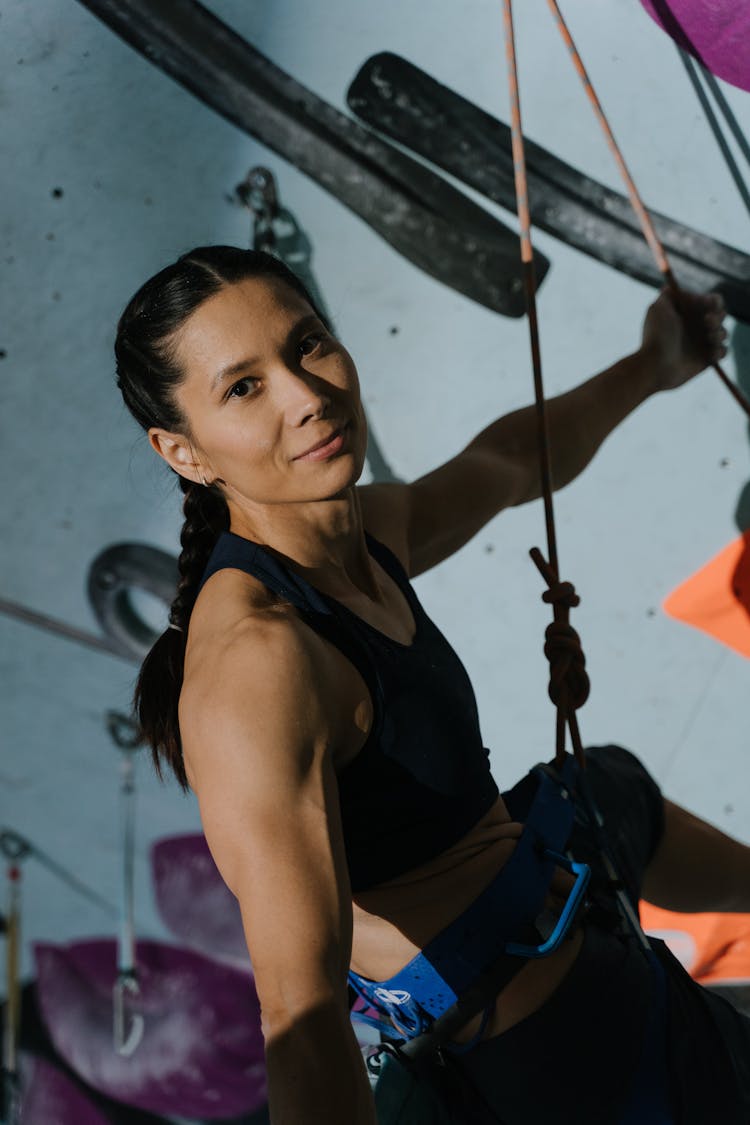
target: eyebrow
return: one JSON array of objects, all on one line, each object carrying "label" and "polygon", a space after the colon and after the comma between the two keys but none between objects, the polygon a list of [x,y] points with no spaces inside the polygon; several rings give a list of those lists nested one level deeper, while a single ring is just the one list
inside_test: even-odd
[{"label": "eyebrow", "polygon": [[[258,356],[243,359],[223,368],[213,376],[210,386],[211,392],[215,391],[218,387],[229,379],[250,369],[259,361]],[[287,342],[305,328],[314,324],[322,324],[319,317],[314,313],[301,318],[290,331],[287,338]]]}]

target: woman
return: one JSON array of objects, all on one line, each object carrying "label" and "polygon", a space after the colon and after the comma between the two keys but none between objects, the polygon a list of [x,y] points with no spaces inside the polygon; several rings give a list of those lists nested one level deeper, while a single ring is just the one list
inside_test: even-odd
[{"label": "woman", "polygon": [[[148,282],[129,303],[119,323],[116,350],[119,387],[156,451],[178,475],[185,497],[179,586],[167,629],[144,662],[135,697],[142,729],[154,752],[197,795],[207,841],[224,879],[239,901],[261,1004],[273,1125],[374,1125],[372,1093],[348,1016],[347,971],[386,981],[475,900],[511,856],[523,828],[490,776],[470,684],[457,657],[424,614],[406,578],[421,574],[454,552],[500,511],[539,496],[535,424],[529,408],[495,421],[451,461],[412,484],[357,485],[365,459],[366,427],[354,363],[296,277],[270,256],[226,247],[194,249]],[[610,748],[592,756],[592,776],[631,870],[633,892],[672,909],[750,910],[750,851],[669,803],[633,757]],[[561,488],[584,469],[608,433],[651,393],[682,384],[725,353],[722,304],[715,298],[664,294],[647,312],[641,349],[549,405],[555,485]],[[516,1078],[528,1053],[518,1029],[540,1045],[567,988],[574,1010],[592,991],[607,957],[614,952],[610,975],[629,985],[628,967],[619,968],[624,939],[583,918],[555,954],[523,967],[490,1010],[478,1044],[459,1063],[465,1081],[479,1087],[496,1121],[545,1122],[549,1083]],[[622,989],[606,1001],[613,1026],[630,1028],[614,1061],[606,1051],[597,1067],[607,1093],[555,1094],[558,1121],[622,1121],[648,1020],[649,983],[637,978],[644,1002],[630,1003]],[[549,905],[567,892],[566,876],[558,872]],[[585,1053],[595,1038],[583,1025],[574,1039]],[[475,1019],[454,1038],[467,1043],[479,1033]],[[564,1063],[572,1048],[557,1040]]]}]

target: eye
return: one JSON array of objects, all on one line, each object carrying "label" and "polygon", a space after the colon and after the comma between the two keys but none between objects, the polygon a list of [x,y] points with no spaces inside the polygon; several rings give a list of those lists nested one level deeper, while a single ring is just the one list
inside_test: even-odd
[{"label": "eye", "polygon": [[326,332],[318,331],[307,335],[300,341],[298,347],[300,352],[303,356],[312,355],[326,338]]},{"label": "eye", "polygon": [[245,376],[232,385],[229,389],[226,396],[227,399],[234,398],[242,398],[249,397],[255,393],[255,386],[260,380],[250,376]]}]

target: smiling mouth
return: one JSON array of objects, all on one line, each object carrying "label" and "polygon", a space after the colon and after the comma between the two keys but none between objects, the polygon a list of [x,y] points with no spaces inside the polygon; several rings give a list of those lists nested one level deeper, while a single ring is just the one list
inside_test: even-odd
[{"label": "smiling mouth", "polygon": [[327,438],[310,449],[305,453],[298,456],[293,460],[308,460],[312,461],[323,460],[339,452],[344,444],[347,425],[342,425]]}]

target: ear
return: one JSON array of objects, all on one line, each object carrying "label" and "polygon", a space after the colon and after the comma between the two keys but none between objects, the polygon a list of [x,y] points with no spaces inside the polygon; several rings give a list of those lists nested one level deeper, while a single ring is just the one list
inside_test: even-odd
[{"label": "ear", "polygon": [[183,435],[154,427],[148,430],[148,437],[153,449],[169,464],[171,468],[181,476],[196,483],[201,483],[202,469],[189,440]]}]

